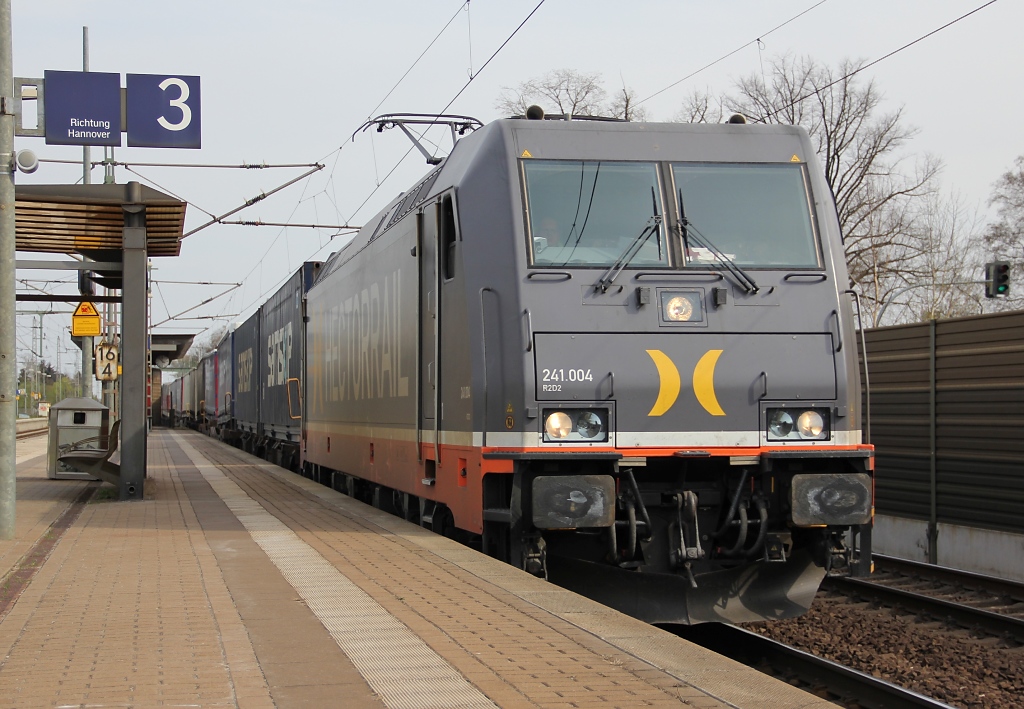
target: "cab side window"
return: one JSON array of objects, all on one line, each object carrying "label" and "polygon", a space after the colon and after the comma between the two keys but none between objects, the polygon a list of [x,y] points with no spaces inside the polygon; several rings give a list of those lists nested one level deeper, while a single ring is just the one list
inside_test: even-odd
[{"label": "cab side window", "polygon": [[456,245],[457,241],[453,200],[451,195],[447,195],[443,198],[439,214],[439,231],[440,255],[442,263],[442,273],[444,280],[449,280],[455,277],[456,255]]}]

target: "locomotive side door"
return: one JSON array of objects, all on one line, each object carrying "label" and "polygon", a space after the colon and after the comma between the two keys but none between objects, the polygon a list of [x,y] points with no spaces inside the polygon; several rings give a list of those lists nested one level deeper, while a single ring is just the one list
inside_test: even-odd
[{"label": "locomotive side door", "polygon": [[437,414],[439,369],[438,365],[439,301],[437,206],[435,202],[424,206],[417,216],[419,276],[419,348],[420,355],[419,388],[419,431],[433,430],[435,462],[438,458],[438,419]]}]

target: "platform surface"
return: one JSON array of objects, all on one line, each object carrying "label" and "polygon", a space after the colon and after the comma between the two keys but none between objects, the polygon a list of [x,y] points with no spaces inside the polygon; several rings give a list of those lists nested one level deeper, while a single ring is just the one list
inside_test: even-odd
[{"label": "platform surface", "polygon": [[45,478],[45,437],[19,442],[16,539],[0,542],[0,707],[409,707],[773,707],[826,708],[834,705],[347,497],[199,434],[155,429],[149,439],[149,468],[144,502],[117,502],[111,485]]}]

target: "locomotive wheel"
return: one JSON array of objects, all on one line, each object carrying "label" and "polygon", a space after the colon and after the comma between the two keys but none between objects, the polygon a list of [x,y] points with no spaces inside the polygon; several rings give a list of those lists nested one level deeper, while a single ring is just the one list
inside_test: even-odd
[{"label": "locomotive wheel", "polygon": [[457,529],[455,525],[453,513],[448,507],[438,503],[433,515],[433,519],[431,527],[434,532],[451,539],[455,539],[457,534]]}]

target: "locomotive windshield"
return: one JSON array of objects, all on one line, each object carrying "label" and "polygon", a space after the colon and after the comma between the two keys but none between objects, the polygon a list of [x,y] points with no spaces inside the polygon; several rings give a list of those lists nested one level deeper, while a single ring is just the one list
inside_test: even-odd
[{"label": "locomotive windshield", "polygon": [[799,164],[717,164],[673,164],[673,174],[682,222],[681,226],[687,265],[694,266],[716,264],[721,260],[715,250],[732,262],[746,268],[814,268],[820,266],[803,166]]},{"label": "locomotive windshield", "polygon": [[631,162],[526,160],[523,164],[528,224],[531,240],[532,264],[540,266],[576,266],[609,267],[633,244],[636,252],[629,260],[629,266],[646,268],[670,265],[664,230],[660,226],[663,209],[657,167],[654,163]]}]

